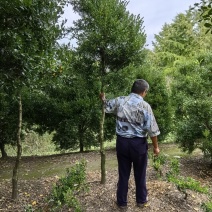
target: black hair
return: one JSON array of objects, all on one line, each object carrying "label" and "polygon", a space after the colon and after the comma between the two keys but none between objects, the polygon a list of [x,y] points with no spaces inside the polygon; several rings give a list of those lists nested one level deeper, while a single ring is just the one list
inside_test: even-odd
[{"label": "black hair", "polygon": [[139,79],[135,81],[132,86],[131,91],[133,93],[139,94],[143,93],[143,92],[148,90],[149,89],[149,85],[146,81],[142,79]]}]

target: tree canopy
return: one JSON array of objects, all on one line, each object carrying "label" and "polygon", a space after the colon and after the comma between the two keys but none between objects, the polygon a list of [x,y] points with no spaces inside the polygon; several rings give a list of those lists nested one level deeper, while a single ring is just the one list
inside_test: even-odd
[{"label": "tree canopy", "polygon": [[176,140],[185,151],[191,152],[198,147],[202,149],[205,154],[212,158],[211,145],[211,105],[212,100],[211,97],[211,72],[211,34],[205,34],[206,30],[204,23],[198,21],[201,15],[198,10],[189,10],[184,14],[177,15],[173,22],[174,23],[164,25],[163,29],[156,37],[156,41],[154,44],[155,49],[154,50],[159,66],[163,69],[170,89],[170,96],[175,114],[173,121],[175,127],[173,131],[176,135]]}]

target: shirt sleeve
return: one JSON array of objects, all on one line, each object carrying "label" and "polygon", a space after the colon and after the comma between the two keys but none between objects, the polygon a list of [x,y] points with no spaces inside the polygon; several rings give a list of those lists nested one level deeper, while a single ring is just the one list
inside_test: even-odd
[{"label": "shirt sleeve", "polygon": [[106,114],[107,113],[112,113],[116,114],[117,112],[118,100],[116,97],[115,99],[107,100],[104,101],[104,106]]},{"label": "shirt sleeve", "polygon": [[147,128],[148,134],[151,138],[152,137],[156,136],[160,134],[160,131],[154,115],[152,110],[150,106],[148,108],[147,114],[148,112],[147,119]]}]

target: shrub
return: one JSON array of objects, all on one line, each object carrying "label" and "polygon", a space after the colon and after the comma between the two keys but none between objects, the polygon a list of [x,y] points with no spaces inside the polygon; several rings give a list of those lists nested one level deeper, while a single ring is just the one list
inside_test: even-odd
[{"label": "shrub", "polygon": [[162,168],[164,164],[165,164],[167,159],[165,155],[161,154],[157,156],[154,156],[152,153],[152,165],[155,170],[156,170],[158,177],[162,177],[163,173],[162,172]]},{"label": "shrub", "polygon": [[88,188],[86,182],[86,172],[85,174],[86,168],[86,164],[85,160],[82,160],[69,169],[66,170],[66,176],[59,179],[55,186],[53,188],[52,192],[50,196],[49,201],[53,208],[57,209],[65,205],[69,207],[73,207],[75,210],[77,212],[81,211],[81,207],[79,202],[76,196],[80,194],[83,191],[88,191]]},{"label": "shrub", "polygon": [[186,190],[189,189],[197,192],[204,193],[208,194],[208,188],[200,185],[200,182],[199,182],[194,179],[190,177],[186,177],[179,176],[179,160],[177,159],[172,159],[171,161],[170,170],[167,174],[167,180],[170,182],[174,183],[179,191],[183,193],[185,195],[184,198],[185,199],[187,199],[187,194]]}]

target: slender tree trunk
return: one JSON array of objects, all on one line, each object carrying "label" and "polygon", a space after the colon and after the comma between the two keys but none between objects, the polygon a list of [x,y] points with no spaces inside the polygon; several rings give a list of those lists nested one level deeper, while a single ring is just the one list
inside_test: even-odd
[{"label": "slender tree trunk", "polygon": [[80,152],[83,152],[84,150],[83,138],[84,136],[83,137],[84,133],[83,129],[81,125],[78,125],[78,132],[79,140]]},{"label": "slender tree trunk", "polygon": [[7,158],[7,154],[5,150],[5,146],[3,142],[2,144],[0,141],[0,150],[2,155],[2,159],[3,159]]},{"label": "slender tree trunk", "polygon": [[[104,104],[102,104],[102,111],[100,123],[100,133],[99,137],[100,141],[100,145],[101,161],[101,184],[105,184],[106,180],[106,170],[105,166],[106,162],[106,157],[104,143],[104,125],[105,117]],[[105,67],[105,53],[104,48],[100,48],[101,64],[101,93],[105,92],[104,91],[104,75],[106,74]]]},{"label": "slender tree trunk", "polygon": [[104,122],[105,118],[104,105],[102,105],[102,114],[100,124],[100,145],[101,161],[101,184],[105,184],[106,180],[106,167],[105,169],[106,158],[104,144]]},{"label": "slender tree trunk", "polygon": [[83,152],[84,150],[83,140],[80,136],[79,140],[80,138],[80,152]]},{"label": "slender tree trunk", "polygon": [[19,119],[17,135],[17,155],[15,165],[13,169],[12,184],[12,199],[17,199],[18,195],[18,174],[19,168],[21,157],[22,149],[21,140],[21,136],[22,120],[22,106],[21,93],[19,96]]},{"label": "slender tree trunk", "polygon": [[79,136],[80,148],[80,152],[83,152],[84,150],[83,137],[82,132],[80,133],[79,134],[80,138]]}]

